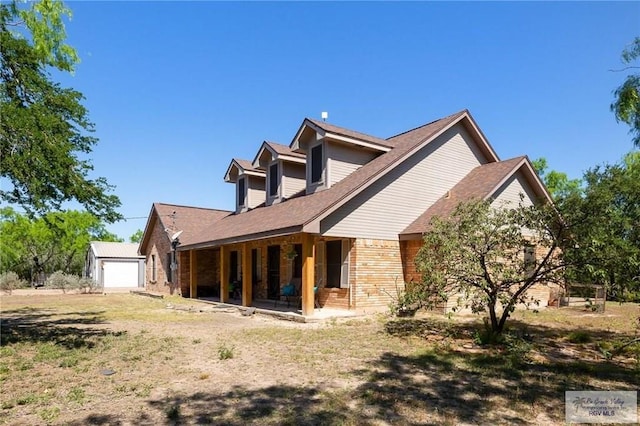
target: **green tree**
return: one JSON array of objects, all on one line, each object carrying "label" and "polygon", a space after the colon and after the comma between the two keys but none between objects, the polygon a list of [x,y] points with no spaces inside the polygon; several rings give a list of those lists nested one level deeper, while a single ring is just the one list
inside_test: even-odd
[{"label": "green tree", "polygon": [[140,243],[142,239],[144,232],[143,234],[143,230],[139,229],[132,235],[131,235],[129,239],[131,243]]},{"label": "green tree", "polygon": [[433,218],[430,229],[424,234],[424,243],[416,257],[416,265],[422,276],[421,282],[408,285],[408,291],[425,306],[434,307],[455,298],[457,307],[470,308],[474,313],[488,312],[490,331],[495,335],[502,333],[507,320],[518,304],[530,305],[539,303],[526,292],[537,284],[558,283],[562,281],[563,257],[558,255],[558,248],[566,232],[553,208],[520,205],[514,208],[492,208],[488,201],[474,201],[460,204],[449,218]]},{"label": "green tree", "polygon": [[571,194],[580,192],[582,184],[581,179],[569,179],[566,173],[553,170],[548,170],[548,164],[546,158],[542,157],[532,161],[533,166],[554,200],[567,197]]},{"label": "green tree", "polygon": [[638,298],[640,290],[640,152],[633,152],[626,155],[622,161],[617,164],[596,167],[586,172],[584,177],[585,185],[584,193],[569,197],[558,204],[564,219],[571,229],[573,237],[572,243],[563,248],[570,267],[567,271],[568,279],[573,282],[603,284],[607,287],[609,297],[623,301],[627,296]]},{"label": "green tree", "polygon": [[[631,127],[632,140],[635,146],[640,147],[640,74],[636,73],[630,73],[625,79],[623,83],[614,91],[614,101],[610,106],[618,122],[622,121]],[[625,48],[622,53],[622,61],[625,66],[622,71],[632,69],[638,69],[639,67],[633,64],[637,62],[640,57],[640,37],[636,37],[629,47]]]},{"label": "green tree", "polygon": [[69,211],[49,213],[42,217],[33,219],[17,212],[8,206],[0,210],[0,271],[1,272],[13,271],[17,273],[20,277],[30,279],[32,272],[39,269],[47,273],[58,271],[73,274],[81,274],[86,254],[90,241],[94,240],[109,241],[121,241],[117,236],[106,231],[105,226],[95,215],[85,211]]},{"label": "green tree", "polygon": [[89,212],[110,223],[122,218],[116,210],[120,205],[118,197],[109,193],[114,189],[103,177],[92,179],[89,175],[93,167],[87,157],[98,140],[90,135],[95,129],[82,102],[83,98],[81,92],[62,87],[51,80],[49,70],[72,71],[77,59],[75,51],[65,43],[63,17],[71,14],[61,1],[43,0],[23,4],[22,8],[14,1],[8,4],[0,4],[0,131],[0,176],[10,183],[9,188],[0,190],[0,199],[10,204],[19,205],[28,213],[41,215],[49,211],[60,210],[63,203],[74,200],[80,203]]}]

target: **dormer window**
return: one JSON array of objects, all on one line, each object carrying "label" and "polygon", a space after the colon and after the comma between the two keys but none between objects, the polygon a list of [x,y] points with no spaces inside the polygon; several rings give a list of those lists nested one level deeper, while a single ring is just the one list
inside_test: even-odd
[{"label": "dormer window", "polygon": [[322,181],[323,169],[323,144],[315,145],[311,150],[311,183],[317,183]]},{"label": "dormer window", "polygon": [[278,194],[278,164],[276,163],[269,166],[269,197],[276,197]]},{"label": "dormer window", "polygon": [[245,206],[246,202],[246,179],[243,177],[238,179],[237,188],[238,188],[237,193],[237,203],[239,207]]},{"label": "dormer window", "polygon": [[264,202],[266,190],[265,185],[266,174],[264,169],[259,169],[253,166],[251,162],[247,160],[237,159],[232,159],[225,175],[225,182],[233,183],[235,185],[236,205],[236,215],[254,208]]}]

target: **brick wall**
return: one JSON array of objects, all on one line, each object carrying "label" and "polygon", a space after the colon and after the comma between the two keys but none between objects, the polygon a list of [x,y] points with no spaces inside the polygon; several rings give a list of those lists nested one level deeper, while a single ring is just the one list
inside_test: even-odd
[{"label": "brick wall", "polygon": [[401,257],[400,245],[399,241],[362,239],[357,239],[352,249],[353,274],[351,283],[354,294],[354,300],[355,308],[361,311],[375,311],[387,309],[398,289],[402,289],[404,285],[403,264]]},{"label": "brick wall", "polygon": [[400,246],[402,261],[404,281],[408,283],[412,281],[419,282],[421,279],[421,274],[418,274],[414,259],[423,243],[422,240],[407,240],[400,242]]},{"label": "brick wall", "polygon": [[[172,294],[180,294],[180,289],[177,283],[172,283],[167,281],[167,254],[171,252],[171,248],[169,239],[159,220],[155,220],[151,234],[150,242],[147,247],[147,252],[142,254],[146,256],[145,269],[145,288],[150,291]],[[154,281],[152,256],[155,256],[156,276]]]}]

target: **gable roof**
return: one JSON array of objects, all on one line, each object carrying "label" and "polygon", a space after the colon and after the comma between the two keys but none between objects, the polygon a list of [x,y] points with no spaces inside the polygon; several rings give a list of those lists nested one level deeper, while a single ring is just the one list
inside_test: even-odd
[{"label": "gable roof", "polygon": [[123,259],[132,258],[136,259],[143,258],[145,257],[138,254],[139,243],[110,242],[94,241],[89,244],[96,258],[118,258]]},{"label": "gable roof", "polygon": [[201,241],[199,236],[203,227],[219,221],[223,218],[232,214],[232,211],[159,203],[153,203],[140,245],[140,253],[145,253],[154,227],[159,220],[161,229],[170,231],[165,233],[168,241],[170,238],[169,232],[174,233],[178,231],[183,231],[179,238],[181,245],[188,245]]},{"label": "gable roof", "polygon": [[532,166],[526,156],[520,156],[508,160],[484,164],[475,168],[442,197],[438,200],[419,217],[402,231],[400,239],[419,239],[425,231],[429,228],[431,219],[436,216],[443,217],[449,217],[460,203],[475,200],[486,200],[493,196],[500,187],[512,176],[519,171],[523,171],[530,182],[535,183],[531,186],[537,194],[546,201],[551,201],[549,194],[535,173],[531,176]]},{"label": "gable roof", "polygon": [[239,173],[263,177],[267,176],[264,171],[259,169],[255,168],[252,163],[248,160],[233,158],[229,166],[228,167],[224,177],[225,182],[236,182],[232,175],[232,170],[236,167],[238,175]]},{"label": "gable roof", "polygon": [[[459,115],[466,118],[463,122],[471,135],[476,141],[483,152],[490,161],[499,161],[499,157],[490,144],[467,109],[461,111],[448,117],[443,118],[442,120]],[[430,137],[432,130],[430,127],[439,120],[424,125],[404,132],[389,138],[390,143],[395,144],[399,141],[404,141],[404,143],[409,143],[423,140]]]},{"label": "gable roof", "polygon": [[302,123],[289,146],[295,152],[306,150],[301,141],[305,134],[312,132],[322,137],[344,142],[374,150],[380,152],[388,152],[392,147],[391,143],[387,140],[334,125],[321,121],[305,118]]},{"label": "gable roof", "polygon": [[343,136],[378,145],[391,148],[394,145],[388,141],[390,140],[380,138],[356,131],[334,125],[323,121],[307,118],[306,121],[314,125],[325,133]]},{"label": "gable roof", "polygon": [[[231,215],[222,219],[217,223],[202,229],[199,236],[200,241],[194,243],[190,246],[185,242],[179,247],[183,249],[246,241],[257,238],[290,234],[296,232],[319,232],[320,221],[372,184],[410,156],[457,123],[470,121],[470,113],[464,110],[391,138],[388,143],[393,144],[393,149],[381,155],[353,172],[346,178],[338,182],[328,189],[304,196],[292,198],[280,203],[265,207],[260,207],[238,215]],[[485,146],[480,148],[488,154],[489,161],[498,161],[497,156],[481,135],[476,135]]]},{"label": "gable roof", "polygon": [[274,142],[268,141],[264,141],[257,153],[252,163],[252,167],[259,168],[264,167],[260,164],[260,160],[266,150],[271,155],[272,159],[281,159],[285,161],[291,161],[304,164],[306,161],[306,155],[302,153],[296,152],[287,146]]}]

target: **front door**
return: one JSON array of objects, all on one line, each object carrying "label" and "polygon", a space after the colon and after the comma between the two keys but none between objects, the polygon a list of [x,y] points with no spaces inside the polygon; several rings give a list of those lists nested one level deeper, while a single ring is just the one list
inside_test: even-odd
[{"label": "front door", "polygon": [[270,299],[278,299],[280,294],[280,245],[275,245],[273,246],[268,246],[267,261],[267,269],[268,273],[267,280],[268,287],[267,288],[267,297]]}]

